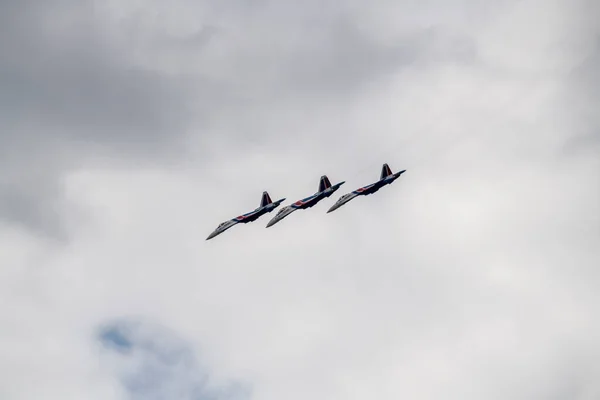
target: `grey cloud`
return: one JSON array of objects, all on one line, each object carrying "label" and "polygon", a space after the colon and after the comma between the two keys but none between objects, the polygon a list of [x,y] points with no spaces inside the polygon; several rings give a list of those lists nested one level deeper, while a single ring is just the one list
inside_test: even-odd
[{"label": "grey cloud", "polygon": [[3,136],[19,136],[20,143],[26,147],[35,147],[37,141],[49,142],[62,140],[89,141],[119,145],[133,142],[149,151],[156,147],[165,146],[180,136],[189,112],[186,106],[186,82],[131,66],[115,43],[108,42],[88,9],[78,12],[66,7],[58,9],[65,15],[48,15],[48,19],[61,17],[67,19],[66,27],[49,27],[42,15],[22,13],[4,15],[8,19],[18,21],[3,37],[4,56],[0,65],[0,78],[3,88],[0,99],[4,124]]},{"label": "grey cloud", "polygon": [[[222,376],[242,375],[252,379],[255,399],[378,397],[382,399],[411,398],[595,398],[598,353],[597,292],[597,159],[578,149],[565,158],[559,144],[573,136],[595,132],[594,56],[566,60],[582,66],[567,79],[565,71],[543,69],[546,57],[535,50],[562,35],[552,28],[557,16],[540,13],[536,2],[505,2],[489,32],[481,23],[463,35],[450,28],[458,22],[445,13],[465,6],[443,2],[445,10],[413,3],[420,20],[450,19],[449,24],[420,24],[384,42],[339,7],[324,10],[303,2],[263,2],[258,9],[234,0],[212,6],[214,14],[197,13],[212,24],[181,40],[157,32],[161,29],[123,19],[126,27],[102,37],[91,52],[75,37],[64,48],[55,34],[22,41],[25,47],[43,43],[68,49],[76,65],[86,65],[86,78],[99,82],[104,71],[142,97],[165,96],[175,111],[158,98],[116,108],[110,103],[121,87],[98,89],[98,102],[119,116],[77,136],[86,119],[103,113],[86,104],[79,106],[71,90],[59,106],[46,99],[35,109],[57,139],[43,142],[35,119],[13,118],[14,131],[0,140],[25,152],[7,152],[1,161],[5,213],[31,227],[61,223],[61,211],[59,176],[103,153],[124,164],[161,163],[180,154],[176,144],[186,127],[210,156],[177,171],[91,171],[70,187],[82,194],[81,205],[105,204],[94,223],[79,227],[73,245],[52,254],[36,249],[30,238],[7,255],[9,261],[30,256],[42,272],[33,281],[16,266],[2,282],[24,286],[17,299],[6,290],[7,315],[23,315],[20,322],[11,318],[4,350],[23,368],[3,374],[12,393],[28,393],[33,368],[47,380],[35,388],[46,395],[69,392],[81,375],[57,370],[64,361],[87,373],[97,358],[77,359],[81,348],[55,355],[53,341],[71,350],[74,336],[89,339],[88,328],[117,314],[146,315],[163,321],[209,349],[210,365]],[[137,394],[176,387],[189,394],[206,371],[191,355],[191,345],[151,327],[111,320],[99,337],[104,371]],[[315,191],[321,168],[334,180],[348,180],[338,195],[375,180],[383,160],[396,169],[408,169],[401,182],[326,216],[325,211],[337,195],[269,230],[263,229],[267,219],[233,229],[213,243],[199,243],[218,222],[257,205],[262,187],[290,202]],[[2,60],[4,71],[34,81],[41,65],[18,69],[16,58]],[[156,121],[151,143],[135,145],[147,125],[141,118]],[[190,125],[173,117],[181,108],[193,111]],[[475,42],[494,47],[481,64]],[[97,139],[96,134],[111,129],[128,133],[122,144],[117,134]],[[199,3],[182,1],[181,20]],[[514,34],[512,45],[503,47],[506,31]],[[514,49],[532,59],[513,61]],[[53,31],[48,26],[30,23],[33,30]],[[148,29],[129,41],[139,25]],[[127,186],[122,177],[143,178]],[[68,116],[69,104],[83,116]],[[63,72],[56,59],[49,70]],[[154,1],[142,6],[152,15]],[[23,331],[32,336],[24,346]],[[522,37],[532,39],[519,48]],[[92,31],[100,33],[103,20]]]},{"label": "grey cloud", "polygon": [[[3,57],[0,61],[0,152],[2,171],[0,178],[0,220],[21,224],[47,234],[65,235],[61,220],[66,204],[61,193],[60,178],[62,173],[80,164],[89,154],[111,156],[118,159],[124,155],[146,162],[155,162],[162,157],[180,153],[191,111],[188,102],[192,86],[186,78],[173,78],[132,65],[124,53],[131,48],[120,49],[120,44],[110,42],[91,9],[80,2],[63,1],[39,2],[8,2],[1,16],[4,33],[0,39]],[[206,86],[205,90],[208,94],[216,89]],[[200,114],[204,110],[192,110]]]},{"label": "grey cloud", "polygon": [[[88,161],[89,157],[159,164],[166,158],[173,160],[185,153],[191,123],[198,137],[215,125],[236,136],[234,140],[272,140],[266,127],[274,117],[264,110],[284,104],[291,109],[301,107],[305,101],[320,104],[354,93],[365,84],[417,61],[435,62],[445,58],[471,59],[475,53],[469,42],[440,30],[428,30],[410,33],[396,43],[384,45],[361,29],[358,21],[340,9],[332,9],[319,18],[314,18],[319,9],[300,12],[295,19],[293,3],[266,5],[253,9],[253,16],[268,29],[262,34],[248,33],[245,41],[237,42],[248,28],[237,2],[212,8],[214,20],[208,19],[206,27],[187,37],[176,38],[154,33],[147,43],[136,42],[135,19],[123,27],[106,20],[87,3],[59,0],[48,2],[8,2],[1,17],[5,32],[0,40],[3,56],[0,62],[0,114],[1,118],[0,151],[4,166],[0,196],[0,219],[48,232],[61,229],[61,210],[68,207],[61,195],[60,174]],[[210,78],[192,70],[195,56],[226,73],[219,78]],[[171,74],[160,69],[161,54],[168,53],[177,66],[190,66],[185,73]],[[224,49],[224,58],[211,60],[210,45]],[[140,51],[145,54],[146,66],[134,61],[133,55]],[[210,156],[210,141],[204,139],[205,155]],[[277,18],[289,18],[289,26],[282,26]],[[41,181],[44,185],[26,186],[29,181]],[[278,40],[268,40],[274,33],[279,27]]]},{"label": "grey cloud", "polygon": [[62,239],[67,237],[60,217],[64,211],[61,199],[60,187],[54,179],[56,171],[47,171],[43,174],[37,174],[37,177],[29,176],[25,178],[17,176],[8,181],[6,177],[7,173],[2,174],[4,182],[0,181],[0,217],[10,224],[26,226],[41,234]]},{"label": "grey cloud", "polygon": [[573,106],[564,111],[567,115],[572,126],[575,130],[574,137],[565,144],[566,151],[570,153],[584,151],[591,151],[597,154],[600,150],[600,115],[598,111],[600,108],[600,36],[597,36],[594,41],[594,45],[590,52],[578,66],[571,71],[569,83],[565,96],[567,101]]},{"label": "grey cloud", "polygon": [[[359,20],[344,15],[334,15],[329,19],[311,23],[310,27],[293,25],[280,33],[277,40],[265,38],[265,46],[273,46],[268,55],[264,53],[265,48],[256,43],[259,60],[252,60],[252,54],[247,54],[239,66],[245,69],[239,73],[255,80],[255,85],[265,85],[271,89],[270,95],[279,101],[283,99],[293,102],[297,99],[305,102],[307,94],[311,95],[311,101],[328,102],[333,97],[342,100],[343,96],[352,95],[363,89],[365,84],[384,80],[408,67],[420,67],[441,62],[474,62],[477,57],[477,50],[474,43],[470,38],[443,27],[430,27],[408,31],[387,42],[383,42],[367,30],[362,28]],[[300,41],[296,38],[303,36],[304,40]]]},{"label": "grey cloud", "polygon": [[361,31],[356,23],[344,20],[331,24],[324,38],[315,38],[315,43],[319,43],[319,47],[309,52],[298,52],[283,70],[287,71],[287,81],[295,83],[293,88],[300,93],[307,89],[317,93],[322,92],[341,94],[355,92],[365,84],[387,78],[392,74],[401,72],[404,67],[424,66],[434,63],[451,61],[472,62],[476,56],[476,50],[472,41],[465,37],[459,37],[441,28],[429,28],[409,33],[389,44],[383,44]]},{"label": "grey cloud", "polygon": [[339,95],[350,91],[354,91],[363,84],[387,72],[392,72],[404,64],[409,64],[415,59],[419,49],[414,42],[392,46],[387,46],[380,44],[359,29],[357,25],[351,21],[343,19],[333,21],[317,31],[318,35],[312,34],[313,46],[295,52],[288,58],[283,59],[284,63],[280,68],[282,80],[293,88],[295,93],[307,91],[316,92],[333,92]]}]

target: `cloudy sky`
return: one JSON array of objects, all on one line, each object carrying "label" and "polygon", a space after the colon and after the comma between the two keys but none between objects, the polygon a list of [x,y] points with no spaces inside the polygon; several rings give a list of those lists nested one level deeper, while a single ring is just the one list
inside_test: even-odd
[{"label": "cloudy sky", "polygon": [[[600,293],[600,49],[599,2],[592,0],[429,0],[318,1],[172,0],[0,0],[0,397],[4,399],[192,400],[515,399],[589,400],[600,398]],[[221,222],[258,207],[263,189],[288,203],[316,192],[321,174],[347,183],[332,197],[265,230],[270,214],[251,224],[237,226],[211,241],[203,240]],[[377,180],[382,163],[407,171],[395,184],[326,215],[339,195]]]}]

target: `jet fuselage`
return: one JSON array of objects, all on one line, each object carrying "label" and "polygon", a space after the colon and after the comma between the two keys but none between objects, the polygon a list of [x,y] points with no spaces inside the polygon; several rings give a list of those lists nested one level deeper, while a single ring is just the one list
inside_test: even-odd
[{"label": "jet fuselage", "polygon": [[364,186],[341,196],[327,212],[328,213],[334,211],[358,196],[366,196],[375,193],[383,187],[392,183],[407,170],[403,170],[392,174],[388,164],[383,164],[380,180],[367,186]]},{"label": "jet fuselage", "polygon": [[376,192],[380,189],[385,186],[393,183],[401,174],[406,171],[400,171],[384,178],[372,184],[360,188],[354,191],[362,195],[368,195],[372,194]]},{"label": "jet fuselage", "polygon": [[209,240],[222,233],[233,226],[239,223],[247,223],[255,221],[263,215],[271,212],[283,202],[286,199],[284,198],[268,204],[264,206],[259,207],[252,211],[241,215],[235,218],[229,220],[222,223],[208,236],[206,240]]},{"label": "jet fuselage", "polygon": [[333,193],[339,189],[341,185],[346,182],[341,182],[328,188],[323,191],[314,194],[310,196],[292,203],[290,206],[296,209],[303,209],[310,208],[314,206],[319,202],[324,199],[331,196]]},{"label": "jet fuselage", "polygon": [[297,201],[289,205],[282,208],[268,223],[266,227],[270,227],[280,221],[293,212],[299,209],[305,209],[310,208],[314,206],[320,201],[332,195],[336,191],[345,183],[345,180],[334,185],[332,185],[321,191],[317,192],[311,196],[305,198]]}]

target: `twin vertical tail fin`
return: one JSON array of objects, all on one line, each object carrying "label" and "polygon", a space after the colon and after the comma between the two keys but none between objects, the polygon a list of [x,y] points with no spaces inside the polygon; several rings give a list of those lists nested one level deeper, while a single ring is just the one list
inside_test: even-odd
[{"label": "twin vertical tail fin", "polygon": [[386,162],[385,164],[383,164],[381,172],[380,179],[381,180],[392,174],[392,172],[390,168]]},{"label": "twin vertical tail fin", "polygon": [[325,175],[323,175],[320,179],[318,192],[322,192],[331,187],[332,186],[327,176]]},{"label": "twin vertical tail fin", "polygon": [[271,197],[270,196],[267,191],[264,191],[262,195],[260,206],[261,207],[263,207],[267,205],[272,203]]}]

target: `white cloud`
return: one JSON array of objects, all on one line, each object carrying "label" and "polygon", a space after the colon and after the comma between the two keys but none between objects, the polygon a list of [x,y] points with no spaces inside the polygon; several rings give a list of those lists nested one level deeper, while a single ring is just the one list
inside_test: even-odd
[{"label": "white cloud", "polygon": [[[97,329],[118,318],[142,318],[167,327],[183,338],[218,388],[231,381],[249,383],[253,399],[455,398],[460,399],[592,399],[600,394],[595,363],[600,355],[600,326],[596,317],[599,249],[598,122],[587,108],[598,98],[570,73],[596,52],[598,32],[584,2],[503,1],[490,10],[473,3],[432,2],[428,5],[381,1],[380,9],[347,2],[342,8],[320,11],[316,4],[263,3],[250,10],[240,2],[228,2],[219,8],[179,1],[166,11],[166,3],[113,2],[111,14],[99,7],[101,29],[132,52],[131,61],[177,80],[185,73],[189,88],[179,97],[166,79],[147,96],[170,93],[178,104],[201,106],[199,117],[173,125],[174,140],[187,140],[188,147],[177,161],[146,145],[132,160],[117,142],[96,153],[94,134],[80,154],[62,153],[44,180],[64,189],[59,217],[70,238],[65,245],[8,224],[1,227],[0,260],[0,397],[11,399],[128,398],[119,380],[121,367],[98,353]],[[296,212],[270,229],[264,228],[270,216],[233,228],[207,243],[204,239],[220,222],[257,207],[263,189],[290,202],[315,192],[321,174],[348,182],[333,196],[312,209]],[[328,214],[324,213],[339,195],[377,179],[382,162],[408,171],[393,185]],[[156,45],[157,36],[190,34],[205,26],[216,27],[213,36],[197,48]],[[585,149],[575,144],[584,133],[594,138]],[[592,86],[599,80],[589,65],[585,76]],[[169,142],[169,122],[155,142]],[[146,113],[167,100],[151,98]],[[388,57],[400,48],[403,58]],[[576,100],[579,90],[589,103]],[[348,73],[349,63],[361,64]]]}]

